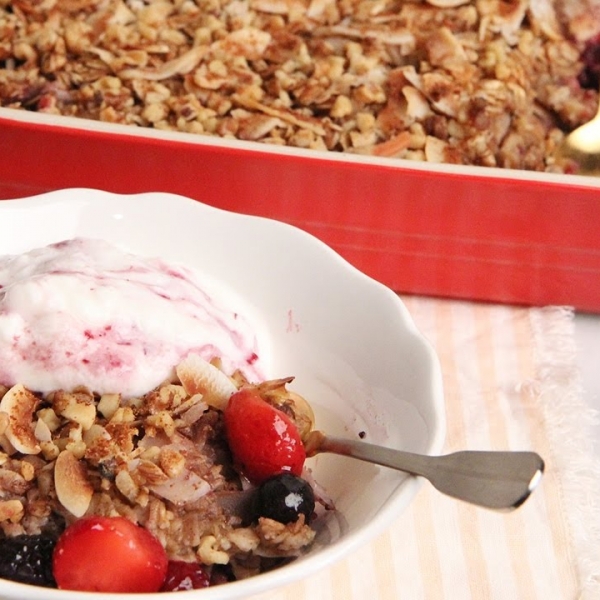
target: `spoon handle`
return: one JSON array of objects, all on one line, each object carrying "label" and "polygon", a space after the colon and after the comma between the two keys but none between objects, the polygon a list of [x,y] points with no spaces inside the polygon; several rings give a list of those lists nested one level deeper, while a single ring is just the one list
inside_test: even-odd
[{"label": "spoon handle", "polygon": [[323,436],[312,453],[327,452],[351,457],[388,467],[428,479],[436,489],[449,496],[483,507],[499,510],[512,510],[521,505],[536,487],[544,471],[544,463],[541,457],[533,452],[493,451],[463,451],[441,456],[427,456],[383,447],[363,442],[327,436]]}]

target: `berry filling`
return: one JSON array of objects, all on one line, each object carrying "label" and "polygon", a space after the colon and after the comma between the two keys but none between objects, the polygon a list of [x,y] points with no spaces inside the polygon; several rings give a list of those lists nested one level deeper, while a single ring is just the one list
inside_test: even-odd
[{"label": "berry filling", "polygon": [[579,82],[582,88],[598,90],[600,86],[600,34],[588,42],[582,54],[581,59],[583,63],[583,69],[579,76]]}]

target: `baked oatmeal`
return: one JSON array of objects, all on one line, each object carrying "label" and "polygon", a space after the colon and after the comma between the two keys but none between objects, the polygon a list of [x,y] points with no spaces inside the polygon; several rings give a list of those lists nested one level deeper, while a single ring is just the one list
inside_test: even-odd
[{"label": "baked oatmeal", "polygon": [[0,577],[33,584],[85,591],[116,592],[147,592],[205,587],[262,573],[298,556],[314,543],[316,515],[331,507],[305,467],[305,443],[315,420],[309,404],[286,387],[293,379],[264,380],[260,322],[249,318],[242,303],[205,277],[180,265],[129,253],[101,240],[78,238],[0,258]]},{"label": "baked oatmeal", "polygon": [[[330,507],[304,478],[305,442],[315,419],[307,403],[286,388],[291,378],[250,385],[238,371],[231,377],[193,353],[177,366],[175,377],[141,397],[127,398],[118,393],[95,394],[85,388],[41,394],[32,392],[20,384],[0,390],[0,576],[27,583],[91,591],[150,591],[184,589],[192,567],[202,587],[244,578],[272,569],[303,553],[313,542],[316,530],[310,525],[319,508]],[[117,574],[96,567],[103,558],[102,549],[92,552],[80,530],[88,525],[96,531],[122,525],[122,520],[137,525],[152,536],[150,544],[156,544],[163,566],[153,589],[128,580],[128,563],[112,565]],[[114,553],[114,540],[105,543],[106,552]]]},{"label": "baked oatmeal", "polygon": [[594,61],[600,29],[600,2],[593,0],[162,0],[4,0],[0,2],[0,102],[1,106],[138,126],[305,148],[427,161],[559,172],[573,168],[557,159],[556,150],[566,132],[592,118],[598,107],[598,61]]}]

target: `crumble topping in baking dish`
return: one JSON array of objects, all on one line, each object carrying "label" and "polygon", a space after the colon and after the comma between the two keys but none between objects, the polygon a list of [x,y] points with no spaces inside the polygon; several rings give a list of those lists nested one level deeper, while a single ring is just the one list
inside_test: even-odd
[{"label": "crumble topping in baking dish", "polygon": [[566,132],[592,118],[598,106],[597,71],[586,71],[582,55],[600,33],[600,1],[591,0],[179,0],[145,2],[141,0],[5,0],[0,3],[0,105],[118,123],[299,147],[429,161],[561,172],[570,167],[557,161],[555,150]]}]

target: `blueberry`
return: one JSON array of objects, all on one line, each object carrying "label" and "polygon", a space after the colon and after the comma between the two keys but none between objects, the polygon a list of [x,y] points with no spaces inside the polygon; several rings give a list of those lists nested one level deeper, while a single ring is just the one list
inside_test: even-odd
[{"label": "blueberry", "polygon": [[263,482],[257,490],[254,505],[254,511],[257,517],[266,517],[285,524],[296,521],[302,513],[308,521],[314,511],[315,505],[314,493],[310,485],[303,479],[289,473],[283,473],[270,478]]},{"label": "blueberry", "polygon": [[47,587],[57,587],[52,573],[52,557],[57,538],[43,534],[39,535],[22,535],[0,538],[0,577],[18,582]]}]

